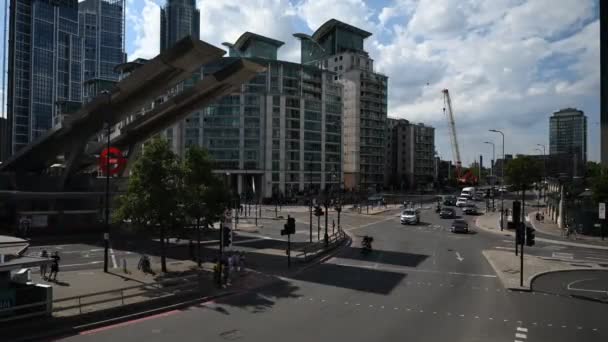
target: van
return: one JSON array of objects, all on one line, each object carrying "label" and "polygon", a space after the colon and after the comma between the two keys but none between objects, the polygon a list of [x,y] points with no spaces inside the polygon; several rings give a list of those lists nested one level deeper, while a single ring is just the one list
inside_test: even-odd
[{"label": "van", "polygon": [[476,189],[473,187],[466,187],[462,189],[461,194],[460,196],[463,197],[473,198],[474,197],[476,193]]}]

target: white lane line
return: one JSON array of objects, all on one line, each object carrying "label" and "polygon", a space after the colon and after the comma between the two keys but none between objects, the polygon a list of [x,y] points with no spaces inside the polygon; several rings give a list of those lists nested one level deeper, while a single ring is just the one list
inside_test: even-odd
[{"label": "white lane line", "polygon": [[516,333],[515,336],[516,338],[520,338],[525,339],[527,338],[527,335],[525,334],[520,333]]},{"label": "white lane line", "polygon": [[529,329],[521,327],[517,327],[516,331],[517,329],[517,331],[526,332],[527,334],[528,330]]},{"label": "white lane line", "polygon": [[75,264],[59,265],[62,267],[73,267],[82,266],[98,264],[103,263],[103,261],[91,261],[93,262],[83,263]]},{"label": "white lane line", "polygon": [[118,268],[114,251],[112,248],[109,248],[109,252],[111,257],[112,264],[114,269]]}]

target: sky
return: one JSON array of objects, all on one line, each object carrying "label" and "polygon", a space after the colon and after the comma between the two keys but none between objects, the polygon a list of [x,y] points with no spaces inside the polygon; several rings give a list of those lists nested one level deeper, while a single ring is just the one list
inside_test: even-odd
[{"label": "sky", "polygon": [[[501,135],[487,131],[495,128],[505,133],[505,153],[539,154],[537,143],[548,145],[549,115],[562,108],[573,107],[583,110],[588,118],[588,160],[599,160],[600,63],[598,0],[278,0],[196,0],[201,13],[200,34],[202,40],[220,47],[222,42],[234,42],[246,30],[286,42],[279,52],[279,59],[298,62],[300,58],[299,43],[291,34],[298,32],[311,33],[327,20],[334,18],[369,31],[374,35],[365,40],[365,47],[375,62],[375,69],[388,76],[388,115],[436,127],[436,148],[442,159],[453,159],[441,89],[448,88],[451,95],[463,165],[468,165],[482,154],[485,161],[492,159],[492,148],[485,141],[495,142],[497,159],[501,150]],[[129,60],[139,57],[150,58],[159,52],[159,9],[166,0],[127,0],[126,45]]]}]

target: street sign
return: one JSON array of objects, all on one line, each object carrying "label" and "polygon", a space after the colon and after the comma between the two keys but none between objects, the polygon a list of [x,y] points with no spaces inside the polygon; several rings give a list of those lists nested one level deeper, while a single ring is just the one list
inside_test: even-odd
[{"label": "street sign", "polygon": [[[106,175],[108,174],[112,176],[116,175],[122,171],[126,165],[126,159],[122,156],[122,152],[118,148],[114,147],[105,148],[101,153],[98,160],[99,166],[103,174]],[[108,163],[108,155],[109,157],[109,166]]]},{"label": "street sign", "polygon": [[606,219],[606,204],[604,203],[599,203],[599,219]]}]

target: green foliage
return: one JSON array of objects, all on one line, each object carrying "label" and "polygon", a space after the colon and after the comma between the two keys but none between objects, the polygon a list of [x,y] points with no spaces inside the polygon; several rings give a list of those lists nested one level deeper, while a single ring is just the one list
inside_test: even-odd
[{"label": "green foliage", "polygon": [[197,221],[205,217],[209,223],[219,219],[229,202],[229,191],[219,177],[212,172],[213,163],[205,150],[196,146],[192,146],[187,150],[185,159],[182,165],[183,179],[183,183],[182,200],[185,211],[188,217]]},{"label": "green foliage", "polygon": [[593,178],[592,183],[593,200],[597,203],[604,202],[608,201],[608,174],[603,173]]},{"label": "green foliage", "polygon": [[114,219],[118,221],[130,220],[136,225],[159,232],[161,245],[161,264],[163,272],[166,272],[165,237],[167,229],[178,227],[184,216],[180,200],[181,171],[177,156],[171,151],[167,141],[157,137],[153,139],[147,144],[141,157],[135,161],[128,185],[126,194],[119,197]]},{"label": "green foliage", "polygon": [[505,174],[508,182],[512,185],[513,189],[518,191],[531,189],[532,183],[539,181],[541,179],[542,167],[538,161],[529,157],[519,157],[512,160],[506,165]]}]

